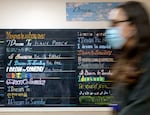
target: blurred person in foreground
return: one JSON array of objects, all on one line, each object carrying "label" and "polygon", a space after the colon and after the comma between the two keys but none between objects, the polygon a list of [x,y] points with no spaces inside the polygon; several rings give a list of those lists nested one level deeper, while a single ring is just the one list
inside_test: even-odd
[{"label": "blurred person in foreground", "polygon": [[109,18],[111,22],[111,26],[108,30],[107,28],[105,35],[106,35],[106,41],[115,49],[120,49],[121,52],[117,61],[113,66],[112,69],[112,76],[110,76],[114,82],[112,90],[113,94],[112,92],[114,98],[113,103],[118,105],[117,112],[118,115],[150,115],[150,24],[148,14],[144,7],[140,2],[132,1],[128,1],[115,8],[110,11],[110,15]]}]

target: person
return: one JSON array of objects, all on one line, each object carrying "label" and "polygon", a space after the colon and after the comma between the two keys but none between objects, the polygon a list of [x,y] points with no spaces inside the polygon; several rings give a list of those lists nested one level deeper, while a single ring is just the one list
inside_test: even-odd
[{"label": "person", "polygon": [[148,13],[145,8],[145,7],[141,2],[133,1],[127,1],[129,2],[125,2],[114,8],[110,11],[109,18],[111,23],[111,27],[106,30],[105,36],[106,40],[112,47],[120,52],[119,56],[116,61],[113,65],[112,70],[112,76],[109,77],[113,80],[112,94],[114,98],[112,103],[118,105],[117,112],[118,115],[150,115],[150,23]]}]

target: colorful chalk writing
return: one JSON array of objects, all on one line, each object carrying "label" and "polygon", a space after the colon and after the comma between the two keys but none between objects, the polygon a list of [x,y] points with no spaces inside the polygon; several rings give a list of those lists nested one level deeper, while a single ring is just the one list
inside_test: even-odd
[{"label": "colorful chalk writing", "polygon": [[110,45],[106,43],[105,38],[105,29],[0,29],[0,106],[13,107],[49,107],[56,106],[60,107],[65,106],[98,106],[109,105],[111,101],[112,97],[111,95],[112,91],[111,90],[112,82],[110,79],[112,72],[111,68],[112,64],[116,62],[116,57],[118,52],[112,49]]},{"label": "colorful chalk writing", "polygon": [[92,105],[99,105],[99,106],[104,104],[107,105],[111,103],[111,81],[108,77],[112,75],[111,68],[112,64],[115,62],[115,58],[116,53],[111,47],[111,46],[106,43],[105,38],[104,30],[98,31],[91,31],[78,32],[77,37],[77,53],[78,63],[77,67],[78,71],[78,77],[79,97],[79,103],[82,105],[87,105],[85,104]]}]

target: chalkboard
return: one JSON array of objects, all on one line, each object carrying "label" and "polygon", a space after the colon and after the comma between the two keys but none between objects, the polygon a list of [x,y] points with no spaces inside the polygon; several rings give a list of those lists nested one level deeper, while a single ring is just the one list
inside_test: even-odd
[{"label": "chalkboard", "polygon": [[117,53],[115,50],[112,50],[111,46],[106,43],[105,38],[105,29],[1,29],[0,32],[0,106],[10,107],[18,107],[16,106],[26,107],[65,106],[108,106],[110,103],[112,98],[111,93],[111,87],[112,83],[108,77],[112,74],[110,69],[115,60]]}]

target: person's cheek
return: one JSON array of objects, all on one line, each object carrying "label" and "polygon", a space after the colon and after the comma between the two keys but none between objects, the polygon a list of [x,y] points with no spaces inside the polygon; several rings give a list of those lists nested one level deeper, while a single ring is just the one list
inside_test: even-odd
[{"label": "person's cheek", "polygon": [[126,27],[120,27],[120,33],[123,38],[128,39],[130,35],[130,32],[128,28]]}]

